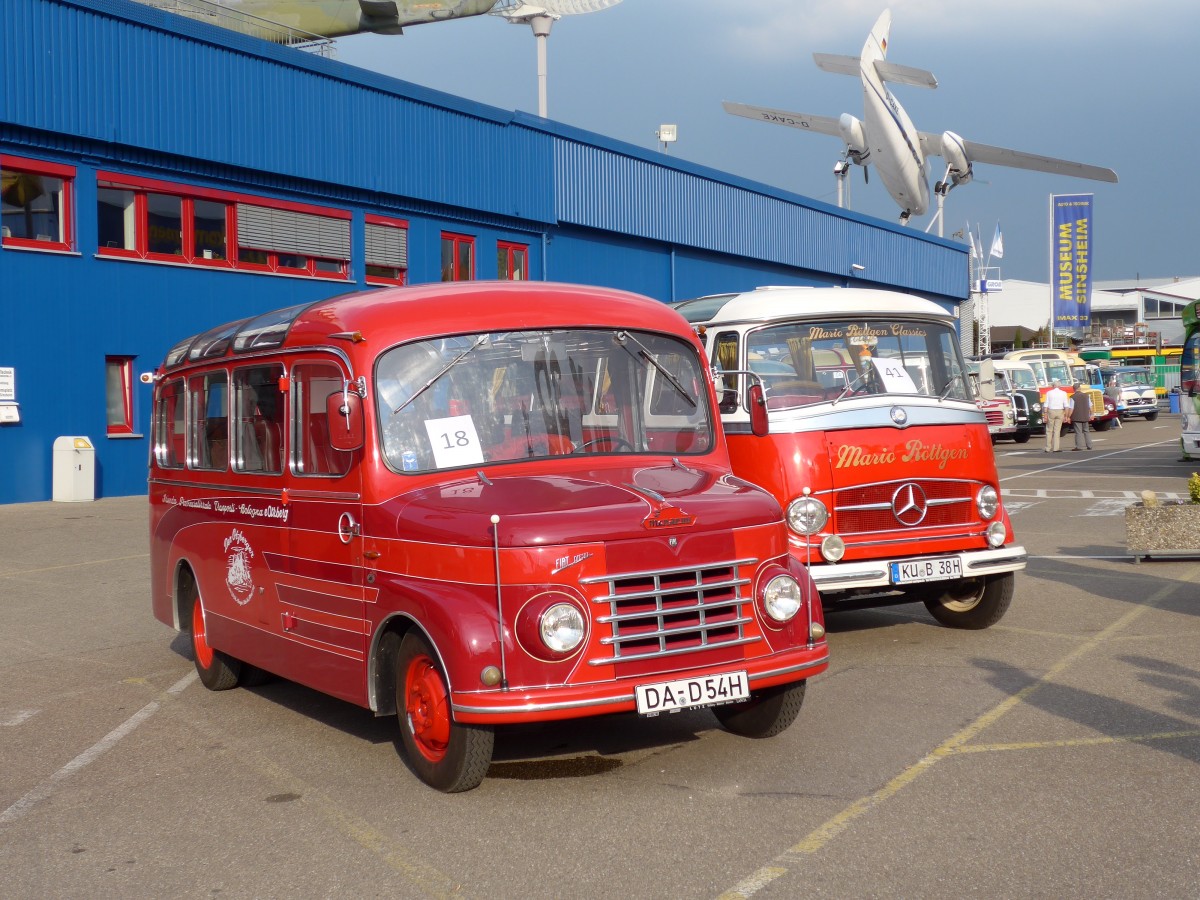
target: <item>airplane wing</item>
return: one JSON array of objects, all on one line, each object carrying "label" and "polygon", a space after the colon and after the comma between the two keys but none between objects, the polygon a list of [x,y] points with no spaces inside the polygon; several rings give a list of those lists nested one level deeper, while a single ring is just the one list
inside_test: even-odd
[{"label": "airplane wing", "polygon": [[938,84],[936,77],[929,71],[879,60],[874,63],[876,71],[882,81],[926,88],[936,88]]},{"label": "airplane wing", "polygon": [[[1112,169],[979,143],[963,139],[960,143],[969,161],[1042,172],[1110,183],[1116,183],[1119,179]],[[920,132],[919,136],[922,149],[926,155],[943,156],[941,135]]]},{"label": "airplane wing", "polygon": [[724,101],[722,105],[727,113],[763,121],[840,137],[839,119],[830,117],[812,115]]},{"label": "airplane wing", "polygon": [[860,57],[821,53],[814,53],[813,58],[816,65],[822,70],[836,74],[850,75],[856,77],[860,76],[861,61]]},{"label": "airplane wing", "polygon": [[[887,62],[886,60],[876,60],[873,66],[882,81],[927,88],[936,88],[938,84],[935,76],[929,71]],[[857,77],[861,75],[861,57],[819,53],[814,53],[813,58],[817,66],[824,71]]]}]

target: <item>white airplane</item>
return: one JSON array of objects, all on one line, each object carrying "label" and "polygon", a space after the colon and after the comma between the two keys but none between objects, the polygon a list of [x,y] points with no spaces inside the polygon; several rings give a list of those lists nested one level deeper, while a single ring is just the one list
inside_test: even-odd
[{"label": "white airplane", "polygon": [[727,113],[840,137],[846,145],[845,159],[865,169],[873,163],[887,190],[902,210],[901,221],[906,223],[911,215],[923,215],[929,208],[928,157],[941,156],[946,162],[945,176],[934,186],[940,200],[953,188],[971,181],[973,162],[978,162],[1114,183],[1118,175],[1110,169],[968,141],[950,130],[939,135],[918,131],[902,106],[886,86],[887,82],[936,89],[937,81],[931,72],[885,61],[892,18],[890,10],[884,10],[872,29],[859,57],[814,53],[815,64],[824,71],[861,77],[864,94],[864,121],[844,112],[838,119],[728,102],[722,103]]}]

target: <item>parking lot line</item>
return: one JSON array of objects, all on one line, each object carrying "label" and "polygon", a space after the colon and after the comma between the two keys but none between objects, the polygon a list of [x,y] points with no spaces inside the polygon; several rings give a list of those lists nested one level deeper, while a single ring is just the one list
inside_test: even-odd
[{"label": "parking lot line", "polygon": [[[19,820],[40,802],[50,797],[61,783],[99,758],[152,716],[162,705],[157,699],[146,705],[120,725],[58,770],[0,813],[0,829]],[[167,690],[167,695],[176,696],[197,678],[196,672],[192,671]]]},{"label": "parking lot line", "polygon": [[[767,884],[785,875],[804,862],[805,858],[821,850],[859,818],[897,794],[942,760],[965,753],[982,752],[971,741],[1044,685],[1049,683],[1078,660],[1127,627],[1165,598],[1180,590],[1181,582],[1174,582],[1163,587],[1140,605],[1128,612],[1069,652],[1039,677],[986,712],[894,778],[873,794],[858,799],[758,870],[719,896],[718,900],[746,900]],[[1200,567],[1195,567],[1181,579],[1184,584],[1195,581],[1200,573]]]}]

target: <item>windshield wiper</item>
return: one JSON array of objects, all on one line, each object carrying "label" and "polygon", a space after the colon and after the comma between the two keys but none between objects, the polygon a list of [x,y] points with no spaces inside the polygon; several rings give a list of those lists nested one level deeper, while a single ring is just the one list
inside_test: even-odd
[{"label": "windshield wiper", "polygon": [[458,356],[445,366],[393,411],[393,415],[396,415],[413,402],[442,377],[452,368],[464,359],[488,339],[488,334],[481,334],[475,341]]},{"label": "windshield wiper", "polygon": [[943,391],[938,398],[939,403],[946,399],[954,385],[956,381],[962,381],[962,373],[957,373],[952,375]]},{"label": "windshield wiper", "polygon": [[835,405],[846,396],[851,391],[864,382],[869,370],[864,370],[853,379],[846,384],[838,395],[831,401],[831,405]]},{"label": "windshield wiper", "polygon": [[618,331],[615,336],[619,344],[632,355],[636,355],[623,344],[627,338],[638,346],[640,353],[675,389],[694,409],[698,406],[698,399],[688,392],[672,373],[667,370],[650,350],[635,337],[627,331]]}]

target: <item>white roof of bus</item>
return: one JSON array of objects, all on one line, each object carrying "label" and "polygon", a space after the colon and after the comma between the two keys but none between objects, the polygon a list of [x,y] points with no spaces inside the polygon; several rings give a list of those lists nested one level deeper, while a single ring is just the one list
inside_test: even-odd
[{"label": "white roof of bus", "polygon": [[833,287],[767,286],[752,291],[728,295],[728,301],[716,308],[710,318],[699,321],[689,314],[688,306],[705,301],[717,301],[720,295],[681,302],[678,309],[691,321],[725,322],[774,320],[803,316],[822,316],[851,314],[857,316],[901,314],[918,314],[953,320],[953,315],[932,301],[909,294],[883,290]]}]

